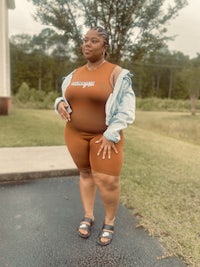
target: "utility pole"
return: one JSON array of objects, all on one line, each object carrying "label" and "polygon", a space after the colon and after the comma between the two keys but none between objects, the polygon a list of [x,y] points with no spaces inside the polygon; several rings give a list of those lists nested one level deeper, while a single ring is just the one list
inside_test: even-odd
[{"label": "utility pole", "polygon": [[0,61],[1,65],[0,70],[0,115],[8,115],[11,111],[11,97],[10,78],[10,50],[9,46],[8,27],[8,9],[14,9],[15,7],[15,1],[13,0],[0,0]]}]

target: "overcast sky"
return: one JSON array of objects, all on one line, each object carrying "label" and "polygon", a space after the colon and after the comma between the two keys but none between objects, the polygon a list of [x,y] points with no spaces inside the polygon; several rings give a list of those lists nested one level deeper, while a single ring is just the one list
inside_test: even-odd
[{"label": "overcast sky", "polygon": [[[174,41],[170,41],[168,44],[170,51],[180,51],[187,55],[191,57],[196,57],[197,53],[200,53],[200,0],[188,0],[188,5],[180,11],[178,17],[170,22],[168,29],[168,35],[177,35]],[[9,31],[10,35],[25,33],[32,35],[40,32],[43,26],[33,20],[32,15],[35,7],[31,3],[26,0],[15,0],[16,9],[12,10],[9,10]]]}]

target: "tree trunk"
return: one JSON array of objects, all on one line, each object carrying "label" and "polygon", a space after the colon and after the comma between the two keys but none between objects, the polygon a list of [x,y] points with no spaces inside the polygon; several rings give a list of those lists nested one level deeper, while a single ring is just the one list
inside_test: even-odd
[{"label": "tree trunk", "polygon": [[190,96],[191,108],[191,115],[194,115],[192,116],[196,115],[196,104],[197,98],[194,96]]},{"label": "tree trunk", "polygon": [[159,72],[157,75],[156,88],[156,92],[154,93],[156,97],[157,96],[158,98],[158,93],[160,89],[160,82],[161,76]]},{"label": "tree trunk", "polygon": [[168,95],[169,100],[172,96],[172,90],[173,76],[172,70],[170,68],[169,81]]},{"label": "tree trunk", "polygon": [[156,87],[156,83],[154,75],[152,75],[151,78],[152,92],[152,96],[155,96]]}]

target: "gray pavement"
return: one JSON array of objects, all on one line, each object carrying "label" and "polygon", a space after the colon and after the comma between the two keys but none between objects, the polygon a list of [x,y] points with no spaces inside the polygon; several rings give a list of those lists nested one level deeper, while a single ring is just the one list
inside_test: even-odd
[{"label": "gray pavement", "polygon": [[61,176],[78,175],[78,172],[74,163],[68,151],[65,146],[42,146],[40,147],[18,147],[4,148],[0,148],[0,181],[18,180],[39,178]]},{"label": "gray pavement", "polygon": [[182,260],[176,257],[165,257],[167,252],[163,245],[155,238],[150,237],[144,229],[137,227],[138,221],[126,208],[120,205],[116,222],[115,229],[116,234],[111,245],[107,247],[101,247],[96,244],[97,237],[103,221],[104,215],[104,211],[98,193],[95,204],[95,223],[91,237],[85,240],[78,236],[76,230],[79,222],[83,215],[79,191],[77,170],[69,154],[64,146],[52,147],[14,148],[0,148],[0,155],[0,241],[0,267],[113,267],[184,267],[186,266]]}]

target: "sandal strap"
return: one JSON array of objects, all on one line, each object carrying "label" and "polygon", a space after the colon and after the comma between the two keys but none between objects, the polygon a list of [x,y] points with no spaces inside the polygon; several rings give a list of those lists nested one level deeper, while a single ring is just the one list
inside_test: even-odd
[{"label": "sandal strap", "polygon": [[[91,229],[94,223],[94,219],[88,218],[89,217],[84,217],[80,223],[80,224],[78,228],[78,232],[79,236],[83,238],[87,238],[89,237],[91,233]],[[84,230],[88,233],[81,233],[80,230]]]},{"label": "sandal strap", "polygon": [[112,225],[104,224],[102,228],[103,230],[107,230],[114,231],[114,226]]},{"label": "sandal strap", "polygon": [[[107,230],[102,230],[102,231],[99,236],[100,240],[102,238],[106,238],[110,240],[112,240],[113,236],[114,233],[106,231]],[[103,241],[102,243],[104,243]]]},{"label": "sandal strap", "polygon": [[[104,246],[109,245],[112,241],[114,233],[114,226],[112,225],[104,224],[100,233],[99,232],[99,236],[97,242],[99,245]],[[108,240],[105,242],[104,242],[100,239],[104,238]]]},{"label": "sandal strap", "polygon": [[84,223],[80,223],[79,229],[82,229],[87,231],[88,232],[89,231],[91,226],[88,225],[83,222]]},{"label": "sandal strap", "polygon": [[90,225],[91,227],[93,224],[94,220],[88,217],[84,217],[81,222],[81,224],[84,224],[84,222],[88,222]]}]

